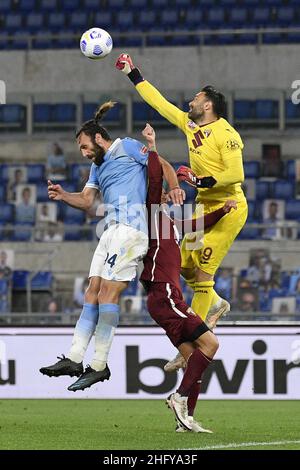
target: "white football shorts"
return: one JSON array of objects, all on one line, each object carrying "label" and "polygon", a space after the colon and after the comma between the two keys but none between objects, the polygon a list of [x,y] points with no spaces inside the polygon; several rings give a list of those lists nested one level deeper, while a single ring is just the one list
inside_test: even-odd
[{"label": "white football shorts", "polygon": [[89,277],[96,276],[109,280],[120,281],[126,282],[135,279],[138,262],[146,255],[148,248],[148,237],[145,233],[125,224],[115,224],[110,226],[105,230],[100,239],[92,260],[89,275]]}]

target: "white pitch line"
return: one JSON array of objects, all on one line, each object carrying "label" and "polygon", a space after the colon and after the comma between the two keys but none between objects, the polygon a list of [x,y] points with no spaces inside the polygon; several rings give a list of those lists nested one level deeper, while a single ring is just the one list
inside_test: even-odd
[{"label": "white pitch line", "polygon": [[234,443],[216,445],[212,446],[206,446],[197,448],[179,449],[182,450],[212,450],[223,449],[238,448],[244,447],[265,446],[269,446],[273,445],[275,446],[279,445],[292,444],[300,443],[300,440],[286,440],[284,441],[256,442]]}]

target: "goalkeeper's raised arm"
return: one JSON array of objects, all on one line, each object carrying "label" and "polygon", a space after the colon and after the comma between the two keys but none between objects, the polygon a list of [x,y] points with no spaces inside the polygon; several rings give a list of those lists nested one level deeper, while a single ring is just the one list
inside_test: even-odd
[{"label": "goalkeeper's raised arm", "polygon": [[116,62],[116,68],[125,73],[135,86],[138,92],[141,96],[149,105],[155,109],[164,117],[173,124],[185,132],[185,126],[187,119],[187,114],[165,99],[157,89],[146,80],[143,77],[140,71],[133,63],[130,55],[123,53],[118,58]]}]

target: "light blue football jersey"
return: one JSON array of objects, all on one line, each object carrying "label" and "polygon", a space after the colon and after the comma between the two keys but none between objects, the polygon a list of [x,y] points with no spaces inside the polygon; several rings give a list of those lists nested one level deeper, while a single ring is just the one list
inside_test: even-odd
[{"label": "light blue football jersey", "polygon": [[113,221],[119,223],[124,223],[148,234],[146,203],[147,189],[148,184],[147,175],[148,152],[146,147],[139,141],[127,137],[123,139],[116,139],[105,154],[103,163],[99,166],[92,164],[88,181],[86,187],[95,188],[102,192],[105,208],[105,221],[107,225]]}]

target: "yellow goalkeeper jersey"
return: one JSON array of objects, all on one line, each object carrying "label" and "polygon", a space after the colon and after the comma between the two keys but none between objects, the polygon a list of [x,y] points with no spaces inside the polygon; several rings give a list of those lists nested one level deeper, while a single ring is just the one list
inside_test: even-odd
[{"label": "yellow goalkeeper jersey", "polygon": [[189,119],[188,113],[184,112],[171,103],[166,100],[155,87],[145,80],[136,85],[136,89],[144,100],[164,117],[183,131],[186,136],[188,145],[189,152],[190,166],[197,176],[213,176],[217,182],[212,188],[204,188],[198,190],[197,202],[210,203],[215,204],[230,199],[240,201],[246,199],[241,188],[241,184],[244,180],[244,175],[242,159],[242,155],[243,143],[239,134],[225,119],[221,118],[213,122],[200,127],[193,121]]}]

